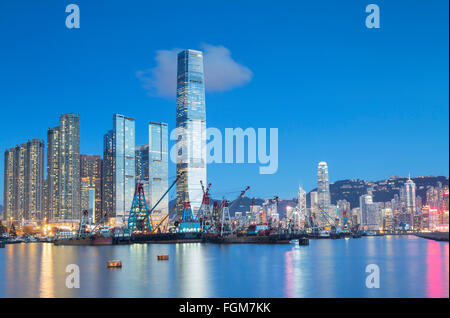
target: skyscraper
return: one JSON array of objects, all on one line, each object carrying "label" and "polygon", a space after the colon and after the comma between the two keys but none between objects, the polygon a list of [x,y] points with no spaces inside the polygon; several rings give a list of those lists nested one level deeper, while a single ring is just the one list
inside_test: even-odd
[{"label": "skyscraper", "polygon": [[322,161],[323,162],[319,162],[318,167],[318,184],[317,188],[318,196],[318,204],[321,209],[328,212],[328,209],[331,203],[330,195],[329,180],[327,163]]},{"label": "skyscraper", "polygon": [[11,217],[16,220],[22,219],[29,220],[40,220],[43,216],[43,194],[44,172],[44,153],[45,147],[43,141],[36,139],[32,140],[5,151],[4,191],[4,206],[5,204],[4,218],[6,219]]},{"label": "skyscraper", "polygon": [[206,161],[206,120],[205,97],[203,63],[203,55],[201,51],[188,50],[178,53],[177,82],[177,107],[176,116],[177,138],[177,174],[184,173],[177,184],[177,213],[182,215],[183,205],[184,202],[189,201],[195,216],[201,204],[202,196],[203,195],[200,183],[207,184]]},{"label": "skyscraper", "polygon": [[[149,122],[149,129],[148,162],[149,188],[147,200],[149,203],[147,208],[151,209],[168,189],[168,125],[165,123]],[[152,220],[158,224],[168,213],[169,209],[169,200],[167,194],[152,213]]]},{"label": "skyscraper", "polygon": [[114,221],[117,225],[126,222],[130,211],[134,194],[135,186],[135,119],[114,113],[113,118],[113,129],[104,135],[103,186],[103,214]]},{"label": "skyscraper", "polygon": [[[89,216],[93,223],[96,223],[102,220],[102,160],[100,156],[81,155],[80,158],[81,192],[81,210],[87,210],[90,212]],[[92,205],[92,212],[89,210]]]},{"label": "skyscraper", "polygon": [[65,114],[60,116],[60,125],[52,129],[48,129],[47,136],[47,146],[48,150],[47,159],[47,173],[48,209],[46,214],[49,219],[56,220],[71,220],[80,218],[81,206],[80,164],[80,119],[79,115],[71,114]]}]

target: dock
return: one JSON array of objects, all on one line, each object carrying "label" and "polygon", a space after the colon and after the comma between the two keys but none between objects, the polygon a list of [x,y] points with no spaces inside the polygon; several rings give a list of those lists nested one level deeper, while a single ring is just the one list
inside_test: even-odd
[{"label": "dock", "polygon": [[415,235],[422,238],[429,239],[437,241],[440,241],[449,242],[449,232],[431,232],[429,233],[416,233]]}]

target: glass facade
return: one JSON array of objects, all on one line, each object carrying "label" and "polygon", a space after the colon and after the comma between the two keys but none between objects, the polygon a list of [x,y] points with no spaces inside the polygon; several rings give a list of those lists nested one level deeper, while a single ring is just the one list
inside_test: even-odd
[{"label": "glass facade", "polygon": [[203,195],[200,183],[207,184],[206,163],[206,120],[205,97],[203,63],[203,57],[202,52],[193,50],[186,50],[178,53],[177,82],[177,108],[176,115],[177,137],[177,173],[185,172],[177,184],[177,214],[182,215],[184,202],[190,202],[194,216],[196,214],[201,205],[202,195]]},{"label": "glass facade", "polygon": [[[165,123],[161,123],[149,122],[149,143],[148,147],[149,161],[148,169],[149,181],[148,185],[149,189],[147,193],[148,208],[151,209],[168,189],[168,125]],[[162,201],[158,205],[152,213],[152,221],[159,223],[168,213],[169,209],[169,197],[167,194]]]},{"label": "glass facade", "polygon": [[134,194],[135,184],[135,119],[114,113],[113,118],[113,130],[107,133],[104,137],[104,186],[103,190],[104,196],[103,198],[105,210],[102,212],[109,217],[115,219],[116,224],[123,224],[128,219],[128,215],[130,211]]}]

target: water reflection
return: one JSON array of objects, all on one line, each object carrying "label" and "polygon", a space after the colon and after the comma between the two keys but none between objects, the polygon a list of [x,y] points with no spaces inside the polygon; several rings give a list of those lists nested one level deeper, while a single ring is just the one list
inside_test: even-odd
[{"label": "water reflection", "polygon": [[[8,245],[0,251],[0,297],[448,297],[449,263],[449,243],[435,242],[415,237],[393,236],[342,240],[311,240],[310,246],[245,244],[241,245],[223,245],[192,243],[188,244],[140,244],[96,247],[86,246],[55,246],[51,244],[26,244]],[[381,289],[369,289],[365,287],[365,266],[376,263],[381,270]],[[80,289],[70,289],[65,286],[66,268],[70,264],[77,264],[80,269]],[[123,264],[122,269],[106,269],[106,261],[119,258]],[[169,254],[169,261],[157,261],[157,255]]]}]

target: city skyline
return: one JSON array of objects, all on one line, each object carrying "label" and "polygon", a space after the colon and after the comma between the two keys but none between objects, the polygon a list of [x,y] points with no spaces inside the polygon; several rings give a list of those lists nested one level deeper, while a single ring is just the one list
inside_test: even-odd
[{"label": "city skyline", "polygon": [[[180,4],[182,9],[193,17],[194,32],[180,39],[177,24],[165,22],[163,18],[171,9],[168,5],[158,4],[141,12],[151,11],[156,21],[133,9],[124,8],[135,20],[126,20],[136,37],[125,37],[117,25],[102,26],[95,22],[94,14],[103,11],[98,5],[80,1],[83,18],[80,30],[66,30],[60,18],[61,14],[57,8],[42,10],[37,3],[24,7],[9,3],[0,13],[2,30],[10,30],[5,39],[14,45],[0,53],[4,88],[0,96],[0,103],[6,107],[0,122],[1,131],[0,146],[3,151],[30,138],[45,139],[45,126],[51,126],[54,118],[62,113],[76,112],[82,118],[81,139],[81,154],[102,155],[102,136],[110,127],[110,116],[117,112],[136,118],[136,144],[146,144],[147,121],[156,120],[168,123],[169,131],[175,127],[175,99],[149,95],[135,72],[160,65],[155,59],[160,51],[181,47],[199,49],[206,48],[205,58],[223,57],[224,48],[229,51],[228,59],[251,70],[253,78],[244,77],[243,84],[221,91],[216,84],[208,90],[208,73],[206,69],[206,97],[208,101],[208,125],[222,129],[229,127],[279,127],[280,161],[278,174],[267,176],[259,176],[256,165],[208,164],[208,178],[215,182],[212,190],[218,194],[239,190],[248,184],[252,186],[251,195],[269,198],[275,193],[282,197],[295,197],[299,181],[307,191],[315,188],[315,165],[326,160],[330,169],[330,182],[346,179],[380,180],[391,175],[448,175],[448,29],[441,27],[448,23],[448,17],[439,13],[448,11],[448,3],[438,3],[434,6],[381,2],[383,24],[378,33],[364,28],[364,6],[325,4],[329,11],[323,12],[323,4],[291,4],[287,7],[272,8],[269,3],[260,4],[266,11],[275,13],[276,24],[269,27],[260,22],[267,16],[264,12],[253,12],[245,6],[240,12],[226,12],[235,15],[237,21],[250,17],[254,27],[237,23],[226,30],[214,21],[227,22],[213,12],[204,17],[186,4]],[[7,22],[9,13],[21,17],[28,12],[40,12],[31,17],[37,27],[30,30],[18,25],[11,29]],[[328,18],[335,9],[342,18],[332,29]],[[111,3],[110,14],[121,16],[120,8]],[[93,47],[89,52],[74,45],[77,41]],[[169,177],[175,177],[175,165],[169,162]],[[16,109],[22,109],[27,116],[18,120]],[[200,22],[204,19],[212,24],[205,29]],[[116,36],[124,48],[116,50]],[[50,29],[39,22],[43,18],[49,22]],[[137,39],[149,37],[153,40],[143,43]],[[223,35],[219,43],[214,35],[218,32]],[[425,145],[429,151],[421,151],[417,145]],[[246,33],[253,34],[253,42],[247,38]],[[393,44],[395,49],[392,55],[387,55]],[[352,32],[351,41],[343,35]],[[126,47],[139,47],[139,53]],[[82,59],[83,63],[66,63]],[[210,9],[217,5],[204,3]],[[320,21],[325,27],[316,27]],[[18,74],[27,74],[26,80]],[[107,51],[101,47],[115,48]]]}]

